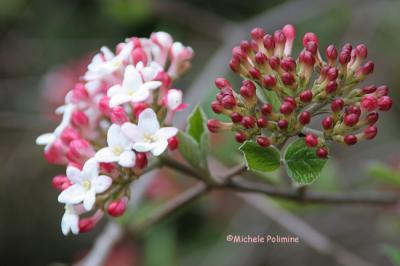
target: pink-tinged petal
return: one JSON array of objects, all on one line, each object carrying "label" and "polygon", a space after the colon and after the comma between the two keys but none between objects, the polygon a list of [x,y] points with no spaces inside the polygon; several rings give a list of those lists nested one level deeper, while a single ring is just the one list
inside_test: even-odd
[{"label": "pink-tinged petal", "polygon": [[183,103],[179,105],[175,110],[176,111],[181,111],[187,108],[188,106],[188,104],[187,103]]},{"label": "pink-tinged petal", "polygon": [[86,192],[85,190],[82,186],[78,185],[73,185],[61,192],[61,193],[58,197],[58,202],[68,204],[77,204],[83,201],[85,197]]},{"label": "pink-tinged petal", "polygon": [[169,138],[174,136],[178,133],[178,129],[174,127],[163,127],[158,130],[156,134],[155,134],[158,139],[165,139],[165,140],[169,139]]},{"label": "pink-tinged petal", "polygon": [[131,96],[129,96],[126,94],[116,94],[110,98],[109,105],[112,108],[117,106],[131,101]]},{"label": "pink-tinged petal", "polygon": [[72,166],[69,166],[66,171],[66,174],[69,180],[74,184],[81,184],[82,179],[81,177],[81,173],[80,169],[77,168]]},{"label": "pink-tinged petal", "polygon": [[145,83],[142,85],[142,89],[143,88],[147,90],[154,90],[159,88],[162,84],[160,81],[150,81]]},{"label": "pink-tinged petal", "polygon": [[155,134],[159,129],[160,127],[157,117],[155,113],[152,109],[148,108],[146,109],[140,113],[138,121],[138,126],[142,132],[144,132],[151,135]]},{"label": "pink-tinged petal", "polygon": [[147,152],[153,149],[155,144],[154,143],[142,142],[138,142],[134,144],[133,145],[133,149],[137,151],[138,152]]},{"label": "pink-tinged petal", "polygon": [[143,84],[142,79],[139,72],[131,65],[128,65],[125,70],[124,77],[122,85],[123,88],[132,89],[130,90],[135,90],[139,89],[142,84]]},{"label": "pink-tinged petal", "polygon": [[112,179],[108,176],[102,175],[100,175],[93,180],[91,185],[95,193],[102,193],[105,191],[110,187],[112,183]]},{"label": "pink-tinged petal", "polygon": [[37,136],[36,143],[38,145],[46,145],[52,142],[56,139],[53,133],[45,133],[47,134],[43,134],[38,137]]},{"label": "pink-tinged petal", "polygon": [[98,176],[99,168],[99,166],[97,161],[94,157],[92,158],[91,158],[87,161],[85,163],[82,170],[82,177],[87,179],[90,180]]},{"label": "pink-tinged petal", "polygon": [[143,141],[144,135],[143,137],[143,133],[138,126],[132,123],[127,122],[123,124],[121,128],[123,133],[130,139],[134,142],[138,142]]},{"label": "pink-tinged petal", "polygon": [[134,166],[135,165],[135,161],[136,157],[134,152],[130,150],[126,151],[125,151],[119,156],[119,160],[118,163],[123,167],[129,168]]},{"label": "pink-tinged petal", "polygon": [[114,153],[111,148],[107,147],[101,149],[96,153],[95,157],[97,161],[106,163],[115,162],[119,160],[118,156],[114,154]]},{"label": "pink-tinged petal", "polygon": [[168,141],[165,139],[159,139],[158,141],[153,144],[155,144],[153,149],[151,151],[154,156],[158,156],[163,153],[166,149],[168,145]]},{"label": "pink-tinged petal", "polygon": [[126,148],[130,148],[131,144],[131,142],[128,138],[123,132],[121,126],[120,126],[116,124],[112,124],[108,131],[107,136],[107,142],[109,147],[114,147],[118,146],[124,149]]},{"label": "pink-tinged petal", "polygon": [[85,210],[90,211],[93,207],[94,203],[95,205],[96,196],[95,196],[96,194],[94,189],[90,189],[90,190],[86,192],[85,197],[83,201],[83,205],[85,209]]},{"label": "pink-tinged petal", "polygon": [[123,92],[121,85],[117,84],[119,85],[115,85],[109,88],[107,92],[107,96],[110,97],[111,97],[121,92],[122,90]]}]

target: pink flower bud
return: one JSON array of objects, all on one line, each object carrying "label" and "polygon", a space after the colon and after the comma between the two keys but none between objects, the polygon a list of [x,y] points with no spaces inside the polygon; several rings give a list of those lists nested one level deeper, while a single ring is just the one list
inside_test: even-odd
[{"label": "pink flower bud", "polygon": [[377,90],[376,86],[372,85],[368,85],[370,86],[367,86],[363,88],[362,87],[362,92],[365,94],[369,94],[373,93]]},{"label": "pink flower bud", "polygon": [[332,117],[328,116],[329,117],[325,117],[322,121],[322,125],[325,130],[328,130],[332,128],[333,126],[333,124],[334,122]]},{"label": "pink flower bud", "polygon": [[303,125],[309,124],[311,119],[311,114],[309,112],[305,111],[304,110],[301,114],[300,112],[299,118],[299,122]]},{"label": "pink flower bud", "polygon": [[306,47],[307,43],[311,41],[317,44],[318,46],[318,40],[317,36],[313,33],[311,32],[309,32],[305,34],[303,38],[303,46]]},{"label": "pink flower bud", "polygon": [[172,151],[177,149],[179,145],[179,141],[177,137],[175,136],[168,139],[168,146],[169,150],[171,150]]},{"label": "pink flower bud", "polygon": [[257,52],[255,56],[255,60],[257,63],[258,64],[262,66],[267,62],[268,58],[265,54],[261,52]]},{"label": "pink flower bud", "polygon": [[286,41],[284,50],[284,54],[286,55],[290,55],[292,50],[293,43],[296,36],[296,30],[294,26],[289,24],[288,24],[284,26],[282,30],[286,38]]},{"label": "pink flower bud", "polygon": [[108,116],[111,114],[111,108],[109,106],[109,102],[110,98],[106,95],[102,97],[98,104],[98,108],[103,115]]},{"label": "pink flower bud", "polygon": [[135,117],[139,117],[140,113],[146,109],[150,107],[149,106],[147,103],[141,102],[139,103],[137,103],[133,104],[132,109],[132,111]]},{"label": "pink flower bud", "polygon": [[213,133],[218,133],[220,129],[221,125],[220,121],[216,119],[210,119],[209,121],[208,119],[207,126],[209,131]]},{"label": "pink flower bud", "polygon": [[289,86],[293,84],[295,82],[295,78],[292,74],[288,72],[284,72],[281,76],[282,81],[285,85]]},{"label": "pink flower bud", "polygon": [[280,129],[287,129],[287,128],[289,124],[287,120],[282,119],[278,121],[277,124]]},{"label": "pink flower bud", "polygon": [[63,164],[67,163],[67,159],[65,155],[66,153],[67,147],[65,143],[62,140],[58,139],[53,142],[49,147],[45,149],[44,156],[49,163],[58,164]]},{"label": "pink flower bud", "polygon": [[52,180],[52,186],[56,189],[60,191],[62,191],[66,189],[67,188],[72,185],[72,184],[68,178],[64,175],[56,175],[58,176],[54,176]]},{"label": "pink flower bud", "polygon": [[336,67],[330,67],[328,71],[327,72],[327,76],[328,80],[333,81],[335,81],[337,79],[339,71],[338,73],[338,71]]},{"label": "pink flower bud", "polygon": [[391,109],[392,105],[392,99],[388,96],[383,96],[378,99],[378,106],[380,111],[387,111]]},{"label": "pink flower bud", "polygon": [[89,232],[94,229],[94,228],[103,216],[104,215],[103,211],[99,210],[97,210],[93,216],[87,218],[81,219],[80,218],[79,225],[79,231],[80,233],[84,233]]},{"label": "pink flower bud", "polygon": [[66,154],[67,158],[72,162],[83,164],[86,160],[93,156],[94,156],[95,152],[93,148],[89,142],[84,139],[75,139],[77,140],[73,140],[69,145],[69,148]]},{"label": "pink flower bud", "polygon": [[241,41],[240,45],[240,49],[241,49],[243,53],[248,54],[251,50],[251,45],[248,41],[244,40],[242,41]]},{"label": "pink flower bud", "polygon": [[361,114],[361,109],[357,106],[349,106],[346,110],[346,114],[356,114],[358,116],[362,115]]},{"label": "pink flower bud", "polygon": [[72,113],[71,121],[74,126],[79,127],[84,127],[88,125],[89,123],[89,119],[86,114],[82,111],[77,110]]},{"label": "pink flower bud", "polygon": [[338,85],[336,81],[329,81],[326,87],[325,91],[329,94],[334,93],[337,89]]},{"label": "pink flower bud", "polygon": [[361,100],[361,107],[367,110],[367,111],[371,111],[375,110],[378,106],[378,100],[372,95],[364,95]]},{"label": "pink flower bud", "polygon": [[107,211],[110,216],[117,217],[121,216],[125,213],[128,203],[128,198],[126,197],[122,197],[122,198],[111,202],[108,204]]},{"label": "pink flower bud", "polygon": [[315,58],[313,54],[310,52],[306,50],[300,53],[299,58],[300,62],[301,62],[307,65],[308,66],[314,66],[315,62]]},{"label": "pink flower bud", "polygon": [[368,54],[368,52],[367,48],[364,44],[360,44],[355,48],[356,54],[356,56],[358,56],[362,58],[366,58]]},{"label": "pink flower bud", "polygon": [[267,51],[273,51],[271,50],[275,49],[275,42],[273,36],[269,35],[270,34],[266,34],[263,38],[263,42],[265,49],[269,50]]},{"label": "pink flower bud", "polygon": [[334,45],[329,45],[326,49],[326,57],[327,57],[329,61],[334,62],[337,58],[338,54],[336,49]]},{"label": "pink flower bud", "polygon": [[371,139],[375,138],[376,134],[377,136],[378,130],[376,126],[370,126],[368,127],[363,131],[364,135],[367,139]]},{"label": "pink flower bud", "polygon": [[231,115],[231,119],[233,123],[240,123],[243,117],[242,115],[236,112],[233,112]]},{"label": "pink flower bud", "polygon": [[275,86],[276,84],[276,79],[271,75],[265,75],[263,78],[263,86],[265,86],[267,88],[271,88]]},{"label": "pink flower bud", "polygon": [[218,114],[221,113],[223,113],[221,112],[225,109],[224,108],[218,101],[214,101],[211,103],[211,107],[214,112]]},{"label": "pink flower bud", "polygon": [[257,119],[257,125],[259,128],[263,128],[267,126],[268,122],[268,120],[266,118],[262,117],[261,117]]},{"label": "pink flower bud", "polygon": [[258,136],[256,139],[257,144],[258,144],[262,147],[267,147],[271,145],[269,144],[271,144],[269,139],[267,138],[269,137],[263,136]]},{"label": "pink flower bud", "polygon": [[72,141],[80,138],[80,136],[79,132],[75,129],[71,127],[67,127],[62,133],[60,137],[60,138],[65,144],[69,144]]},{"label": "pink flower bud", "polygon": [[331,108],[333,112],[337,112],[342,110],[344,106],[344,102],[343,99],[335,99],[331,104]]},{"label": "pink flower bud", "polygon": [[356,136],[352,135],[346,135],[344,138],[344,142],[348,145],[353,145],[357,143],[357,141],[358,141]]},{"label": "pink flower bud", "polygon": [[252,39],[256,41],[260,40],[264,37],[265,33],[263,29],[261,28],[255,28],[253,29],[252,29],[250,34],[251,34]]},{"label": "pink flower bud", "polygon": [[267,103],[266,103],[262,105],[261,110],[262,114],[264,115],[268,115],[272,113],[272,105]]},{"label": "pink flower bud", "polygon": [[327,148],[325,147],[321,147],[317,149],[316,152],[317,157],[322,158],[327,158],[329,153]]},{"label": "pink flower bud", "polygon": [[240,60],[236,59],[237,58],[232,58],[229,63],[229,65],[230,69],[234,72],[239,72],[240,66]]},{"label": "pink flower bud", "polygon": [[294,111],[295,107],[292,103],[285,101],[281,104],[280,108],[280,112],[283,114],[287,114],[286,115],[290,114]]},{"label": "pink flower bud", "polygon": [[131,51],[131,58],[132,62],[136,65],[138,62],[142,62],[145,65],[147,65],[148,59],[145,51],[141,48],[136,48]]},{"label": "pink flower bud", "polygon": [[111,119],[112,123],[119,124],[117,125],[121,125],[124,123],[129,121],[129,119],[123,107],[119,106],[117,106],[113,108],[111,112]]},{"label": "pink flower bud", "polygon": [[241,124],[243,127],[248,128],[253,128],[255,125],[255,119],[253,117],[249,116],[244,116],[242,119]]},{"label": "pink flower bud", "polygon": [[259,79],[261,74],[260,75],[260,71],[257,68],[253,67],[249,69],[249,73],[252,78],[255,79]]},{"label": "pink flower bud", "polygon": [[281,68],[288,72],[293,72],[296,68],[296,63],[294,59],[290,57],[287,57],[281,60]]},{"label": "pink flower bud", "polygon": [[88,99],[89,95],[87,90],[86,89],[84,84],[82,83],[76,83],[72,91],[72,97],[74,102],[85,101]]},{"label": "pink flower bud", "polygon": [[232,87],[228,80],[224,79],[226,78],[219,78],[215,79],[215,84],[217,88],[221,89],[225,88],[232,89]]},{"label": "pink flower bud", "polygon": [[235,140],[240,143],[244,143],[242,142],[246,141],[247,137],[243,132],[238,132],[236,133],[235,134]]},{"label": "pink flower bud", "polygon": [[275,56],[271,56],[268,61],[271,68],[275,70],[279,67],[280,63],[280,61],[279,57]]},{"label": "pink flower bud", "polygon": [[232,95],[225,95],[224,97],[223,95],[222,101],[222,105],[227,109],[231,109],[236,106],[236,100],[234,96]]},{"label": "pink flower bud", "polygon": [[369,125],[373,125],[374,124],[378,121],[379,117],[379,114],[376,112],[372,112],[370,113],[366,116],[366,120]]},{"label": "pink flower bud", "polygon": [[350,127],[351,127],[358,123],[359,119],[359,116],[355,114],[349,114],[344,117],[344,121],[345,125],[349,126]]},{"label": "pink flower bud", "polygon": [[376,94],[377,98],[379,98],[383,96],[387,96],[389,92],[389,88],[386,85],[383,85],[379,86],[376,90]]},{"label": "pink flower bud", "polygon": [[313,97],[313,94],[311,90],[306,90],[302,92],[301,92],[299,96],[300,100],[305,103],[307,103],[311,101]]}]

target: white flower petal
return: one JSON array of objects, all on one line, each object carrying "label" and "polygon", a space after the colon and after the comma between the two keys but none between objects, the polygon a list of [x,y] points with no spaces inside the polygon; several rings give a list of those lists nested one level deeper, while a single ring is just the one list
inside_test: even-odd
[{"label": "white flower petal", "polygon": [[124,151],[119,157],[119,159],[118,163],[123,167],[129,168],[134,166],[135,165],[135,161],[136,157],[134,152],[130,150],[126,150],[128,151]]},{"label": "white flower petal", "polygon": [[100,175],[93,180],[91,185],[95,193],[102,193],[105,191],[110,187],[112,183],[112,179],[108,176],[102,175]]},{"label": "white flower petal", "polygon": [[75,184],[62,191],[58,197],[58,201],[61,203],[70,204],[77,204],[83,201],[85,197],[86,192],[84,188],[82,186]]},{"label": "white flower petal", "polygon": [[143,133],[138,126],[132,123],[128,122],[127,122],[123,124],[121,128],[123,133],[130,139],[134,142],[136,142],[143,141],[144,135],[143,137]]},{"label": "white flower petal", "polygon": [[134,90],[137,90],[142,86],[143,82],[139,72],[136,70],[134,66],[130,65],[128,65],[125,70],[124,77],[122,85],[122,87]]},{"label": "white flower petal", "polygon": [[160,126],[157,117],[155,113],[152,109],[148,108],[141,112],[139,116],[138,122],[138,126],[140,130],[144,132],[152,135],[156,133],[159,130]]},{"label": "white flower petal", "polygon": [[107,147],[105,147],[97,151],[97,152],[95,156],[96,160],[99,160],[97,161],[107,163],[114,162],[115,162],[119,160],[118,156],[114,154],[114,153],[111,148]]},{"label": "white flower petal", "polygon": [[66,174],[69,180],[74,184],[81,184],[82,179],[81,176],[81,171],[77,168],[72,166],[68,166],[70,167],[67,167]]},{"label": "white flower petal", "polygon": [[121,92],[122,90],[122,89],[121,85],[117,84],[118,85],[115,85],[109,88],[107,92],[107,96],[110,97],[111,97]]},{"label": "white flower petal", "polygon": [[36,143],[38,145],[49,145],[47,144],[54,142],[56,138],[53,133],[46,133],[44,134],[43,134],[38,137],[37,136]]},{"label": "white flower petal", "polygon": [[142,86],[142,88],[145,88],[147,90],[152,90],[157,89],[163,84],[159,81],[151,81],[144,83]]},{"label": "white flower petal", "polygon": [[86,192],[83,202],[83,207],[84,205],[85,210],[90,211],[93,207],[94,203],[95,205],[96,196],[95,196],[96,194],[94,189],[90,189],[90,190]]},{"label": "white flower petal", "polygon": [[139,152],[147,152],[153,149],[155,145],[153,144],[155,143],[142,142],[138,142],[134,144],[133,145],[133,149]]},{"label": "white flower petal", "polygon": [[150,94],[149,90],[146,89],[142,86],[130,96],[130,101],[134,103],[139,102],[141,102],[147,100],[149,98]]},{"label": "white flower petal", "polygon": [[131,96],[130,96],[126,94],[117,94],[113,96],[112,96],[109,102],[109,106],[112,108],[117,106],[131,101]]},{"label": "white flower petal", "polygon": [[79,232],[79,218],[77,215],[73,214],[65,213],[62,218],[61,223],[61,228],[64,235],[69,235],[67,234],[71,231],[74,234],[78,234]]},{"label": "white flower petal", "polygon": [[178,129],[174,127],[163,127],[158,130],[155,135],[158,137],[156,138],[162,138],[167,140],[168,139],[176,135],[178,131]]},{"label": "white flower petal", "polygon": [[82,177],[87,179],[90,180],[98,176],[99,168],[99,166],[97,160],[93,157],[91,158],[85,162],[85,163],[82,170]]},{"label": "white flower petal", "polygon": [[168,141],[165,139],[159,139],[158,141],[153,144],[155,144],[153,149],[151,151],[154,156],[158,156],[163,153],[166,149],[168,145]]}]

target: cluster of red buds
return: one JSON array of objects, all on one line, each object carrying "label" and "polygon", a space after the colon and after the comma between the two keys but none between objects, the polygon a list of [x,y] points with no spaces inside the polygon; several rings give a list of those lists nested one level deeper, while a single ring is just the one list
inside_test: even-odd
[{"label": "cluster of red buds", "polygon": [[[223,122],[214,118],[208,121],[209,130],[215,133],[221,130],[234,131],[236,140],[241,143],[247,140],[254,139],[262,147],[281,143],[290,136],[304,137],[307,146],[316,148],[316,155],[325,159],[328,155],[327,140],[352,145],[362,140],[375,138],[377,130],[378,111],[388,111],[392,105],[392,101],[388,94],[388,87],[384,85],[359,87],[357,85],[373,72],[374,64],[371,60],[364,62],[367,56],[367,48],[363,43],[354,47],[350,44],[346,44],[338,51],[333,44],[325,49],[326,62],[320,53],[318,38],[313,32],[306,33],[303,38],[303,49],[296,59],[290,55],[296,33],[294,26],[286,25],[280,30],[275,31],[273,35],[267,34],[260,28],[256,28],[251,31],[251,41],[244,40],[237,46],[232,49],[232,58],[229,64],[232,71],[240,75],[243,79],[240,89],[236,92],[225,78],[216,78],[215,86],[220,90],[211,105],[213,112],[230,117],[231,122]],[[313,118],[322,114],[326,115],[321,122],[323,131],[307,128]]]}]

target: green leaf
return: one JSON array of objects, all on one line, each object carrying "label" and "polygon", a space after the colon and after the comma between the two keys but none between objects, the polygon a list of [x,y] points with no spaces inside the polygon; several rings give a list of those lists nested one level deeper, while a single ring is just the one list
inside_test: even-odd
[{"label": "green leaf", "polygon": [[395,186],[400,187],[400,171],[397,171],[381,163],[376,162],[372,164],[368,167],[368,171],[370,175],[374,177],[379,181]]},{"label": "green leaf", "polygon": [[202,160],[201,151],[200,153],[199,145],[193,137],[186,133],[180,131],[177,136],[178,136],[179,142],[179,150],[182,155],[193,167],[197,168],[199,167]]},{"label": "green leaf", "polygon": [[200,143],[202,135],[206,130],[205,123],[206,119],[207,119],[205,114],[201,107],[198,104],[188,118],[188,122],[187,133],[195,139],[197,143]]},{"label": "green leaf", "polygon": [[200,145],[199,145],[201,157],[202,159],[202,168],[207,169],[208,169],[207,154],[208,154],[209,142],[209,135],[208,131],[204,131],[202,135],[200,141]]},{"label": "green leaf", "polygon": [[238,148],[244,155],[248,169],[253,170],[265,172],[270,172],[276,170],[280,165],[280,154],[278,150],[274,147],[263,148],[254,142],[250,141],[247,141]]},{"label": "green leaf", "polygon": [[267,102],[271,104],[273,108],[274,111],[278,111],[280,107],[281,103],[277,94],[273,91],[269,91],[256,84],[257,89],[256,92],[257,95],[260,100],[265,103]]},{"label": "green leaf", "polygon": [[383,248],[383,252],[389,257],[392,263],[396,266],[400,266],[400,250],[388,245],[385,245]]},{"label": "green leaf", "polygon": [[325,159],[318,158],[315,153],[315,149],[307,147],[305,143],[304,139],[299,139],[288,146],[285,152],[285,156],[284,157],[286,170],[289,176],[295,181],[300,184],[310,184],[316,180],[320,174],[327,160]]}]

